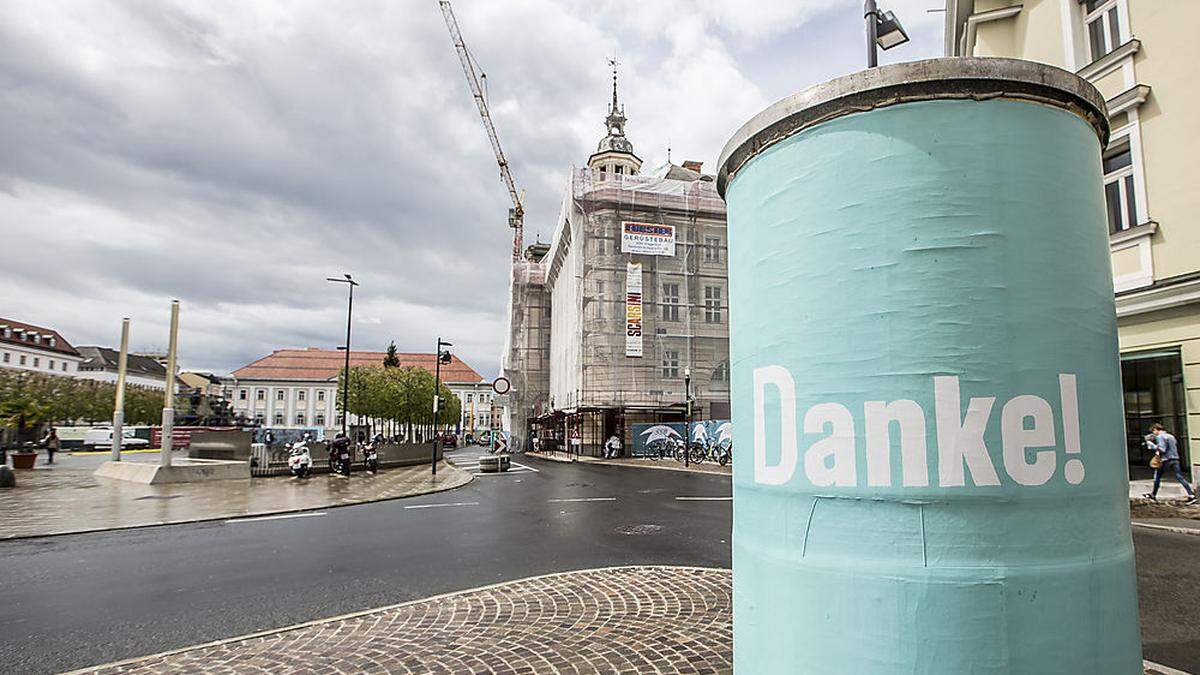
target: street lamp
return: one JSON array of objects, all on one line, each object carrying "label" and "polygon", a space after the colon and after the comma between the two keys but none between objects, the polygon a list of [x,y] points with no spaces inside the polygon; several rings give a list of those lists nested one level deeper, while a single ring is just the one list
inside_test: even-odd
[{"label": "street lamp", "polygon": [[453,346],[452,343],[444,341],[439,337],[437,341],[435,371],[435,386],[433,394],[433,427],[434,439],[431,466],[432,475],[436,476],[436,464],[440,438],[438,431],[439,412],[441,407],[440,386],[440,366],[444,363],[449,364],[453,360],[449,350],[443,350],[443,347]]},{"label": "street lamp", "polygon": [[348,392],[350,375],[351,322],[354,286],[360,285],[352,279],[350,274],[343,274],[344,278],[327,278],[326,280],[331,282],[348,284],[349,291],[347,317],[346,341],[344,346],[345,354],[345,372],[343,380],[342,407],[342,434],[348,437],[347,429],[348,419]]},{"label": "street lamp", "polygon": [[878,67],[877,47],[886,50],[907,42],[909,37],[892,11],[882,12],[877,8],[876,0],[864,0],[864,18],[866,23],[867,39],[867,62],[868,68]]},{"label": "street lamp", "polygon": [[690,439],[691,431],[690,427],[692,415],[692,400],[690,392],[690,382],[691,376],[690,367],[685,367],[684,373],[685,389],[686,416],[684,440],[684,453],[685,467],[689,466],[690,444]]}]

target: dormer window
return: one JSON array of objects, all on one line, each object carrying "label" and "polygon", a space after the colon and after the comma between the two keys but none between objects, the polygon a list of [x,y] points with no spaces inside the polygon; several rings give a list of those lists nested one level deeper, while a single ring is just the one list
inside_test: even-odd
[{"label": "dormer window", "polygon": [[52,336],[48,338],[48,344],[51,348],[56,346],[56,338]]}]

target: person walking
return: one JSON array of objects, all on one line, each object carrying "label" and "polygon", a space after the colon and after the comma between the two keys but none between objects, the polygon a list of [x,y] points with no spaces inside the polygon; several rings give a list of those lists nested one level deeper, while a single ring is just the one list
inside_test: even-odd
[{"label": "person walking", "polygon": [[1158,461],[1158,465],[1155,469],[1155,478],[1152,492],[1143,496],[1153,500],[1157,500],[1157,494],[1163,474],[1168,471],[1173,471],[1176,479],[1184,488],[1188,496],[1187,506],[1197,504],[1196,494],[1192,487],[1184,477],[1181,470],[1177,439],[1160,424],[1156,423],[1150,428],[1154,437],[1155,451],[1155,457]]},{"label": "person walking", "polygon": [[621,442],[617,435],[613,433],[605,443],[605,450],[604,457],[607,459],[617,458],[621,447]]},{"label": "person walking", "polygon": [[42,440],[42,445],[47,449],[47,464],[54,464],[54,454],[61,449],[61,442],[54,427],[51,427],[46,435]]}]

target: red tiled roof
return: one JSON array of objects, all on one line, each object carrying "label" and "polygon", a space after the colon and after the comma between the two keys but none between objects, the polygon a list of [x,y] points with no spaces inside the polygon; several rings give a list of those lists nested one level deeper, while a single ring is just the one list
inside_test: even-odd
[{"label": "red tiled roof", "polygon": [[[271,354],[233,372],[233,376],[239,379],[258,380],[335,380],[344,364],[345,356],[343,351],[314,348],[276,350]],[[477,383],[483,379],[476,371],[453,354],[451,363],[442,365],[441,374],[443,382],[462,382]],[[422,367],[432,374],[435,370],[435,355],[431,353],[396,353],[403,367]],[[387,352],[364,351],[351,351],[350,366],[381,366]]]},{"label": "red tiled roof", "polygon": [[[0,318],[0,342],[34,348],[76,356],[80,356],[79,352],[60,334],[54,330],[4,318]],[[24,337],[35,333],[39,336],[37,343]],[[49,346],[48,337],[56,338],[54,346]],[[5,338],[6,332],[12,332],[9,336]],[[10,331],[5,331],[6,327]]]}]

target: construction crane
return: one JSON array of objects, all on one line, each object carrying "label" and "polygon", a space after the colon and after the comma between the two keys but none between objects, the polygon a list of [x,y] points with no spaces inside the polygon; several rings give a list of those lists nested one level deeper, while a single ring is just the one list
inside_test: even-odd
[{"label": "construction crane", "polygon": [[513,242],[512,259],[516,261],[521,259],[521,250],[523,246],[523,223],[524,215],[522,194],[517,188],[490,114],[486,98],[484,85],[480,81],[486,82],[486,74],[478,75],[475,61],[468,52],[449,0],[438,0],[452,40],[493,150],[500,170],[500,178],[508,190],[513,206],[509,210],[508,222],[513,231]]}]

